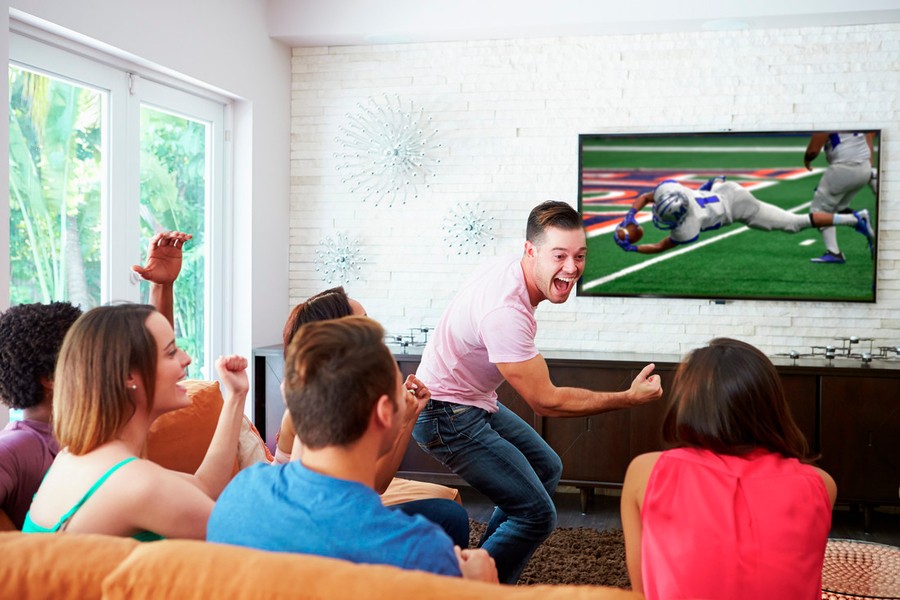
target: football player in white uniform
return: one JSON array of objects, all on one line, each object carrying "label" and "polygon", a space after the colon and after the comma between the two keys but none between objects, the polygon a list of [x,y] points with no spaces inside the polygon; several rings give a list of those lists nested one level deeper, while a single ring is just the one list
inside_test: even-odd
[{"label": "football player in white uniform", "polygon": [[620,226],[636,222],[634,218],[636,213],[649,203],[653,203],[653,223],[657,228],[670,231],[667,237],[656,243],[636,245],[630,243],[627,232],[622,240],[616,235],[611,236],[623,250],[648,254],[653,254],[696,241],[702,232],[716,229],[737,222],[743,223],[749,227],[766,231],[779,230],[792,233],[812,227],[824,227],[832,225],[851,226],[866,237],[871,247],[874,233],[871,227],[868,212],[864,210],[850,214],[833,214],[825,212],[812,212],[808,214],[795,214],[759,200],[737,183],[724,181],[724,176],[712,179],[696,191],[671,180],[661,183],[654,191],[643,194],[636,199]]},{"label": "football player in white uniform", "polygon": [[[804,156],[804,164],[808,170],[812,170],[811,162],[816,158],[824,147],[826,158],[828,165],[815,191],[810,210],[814,212],[840,213],[849,211],[849,206],[856,193],[868,183],[876,190],[877,172],[873,165],[873,146],[874,132],[824,132],[812,134]],[[822,256],[811,260],[818,263],[845,263],[845,258],[838,246],[836,231],[833,226],[820,227],[826,251]]]}]

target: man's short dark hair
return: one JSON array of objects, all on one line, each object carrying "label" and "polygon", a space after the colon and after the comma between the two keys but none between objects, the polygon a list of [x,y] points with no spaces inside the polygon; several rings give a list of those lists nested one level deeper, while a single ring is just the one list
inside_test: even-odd
[{"label": "man's short dark hair", "polygon": [[566,203],[558,201],[545,201],[533,209],[529,215],[526,230],[526,240],[534,244],[538,244],[548,227],[553,227],[564,230],[583,229],[583,220],[576,210]]},{"label": "man's short dark hair", "polygon": [[12,306],[0,316],[0,399],[11,408],[26,409],[39,405],[45,395],[41,379],[53,380],[58,355],[67,331],[83,312],[68,302],[55,302],[48,304],[35,303]]},{"label": "man's short dark hair", "polygon": [[284,371],[284,396],[297,434],[305,446],[315,449],[331,446],[345,446],[359,439],[366,430],[373,410],[379,398],[384,394],[393,399],[397,383],[397,368],[395,360],[383,341],[384,330],[378,323],[368,317],[351,316],[343,318],[304,324],[294,336],[288,348]]}]

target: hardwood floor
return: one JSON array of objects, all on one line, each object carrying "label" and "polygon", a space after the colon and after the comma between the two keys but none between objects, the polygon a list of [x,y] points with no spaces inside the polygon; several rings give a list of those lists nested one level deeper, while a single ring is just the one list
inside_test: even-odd
[{"label": "hardwood floor", "polygon": [[[852,539],[887,544],[900,547],[900,512],[895,508],[876,508],[872,513],[869,534],[864,531],[864,511],[845,505],[838,505],[834,510],[830,538]],[[601,530],[622,528],[619,512],[619,497],[596,493],[587,512],[582,514],[580,494],[573,490],[566,490],[557,493],[554,497],[558,513],[558,527],[585,527]],[[460,495],[471,519],[481,522],[488,522],[494,506],[488,499],[469,486],[459,486]]]}]

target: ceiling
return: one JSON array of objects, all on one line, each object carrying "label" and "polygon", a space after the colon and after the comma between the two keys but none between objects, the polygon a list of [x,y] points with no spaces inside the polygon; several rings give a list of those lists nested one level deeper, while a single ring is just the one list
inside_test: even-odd
[{"label": "ceiling", "polygon": [[621,0],[614,3],[607,0],[266,0],[269,36],[293,47],[428,42],[685,31],[707,31],[850,25],[900,22],[900,0],[647,0]]}]

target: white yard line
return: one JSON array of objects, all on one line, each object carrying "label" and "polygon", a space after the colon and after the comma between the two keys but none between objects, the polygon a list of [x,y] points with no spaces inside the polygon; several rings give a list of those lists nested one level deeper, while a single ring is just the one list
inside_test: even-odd
[{"label": "white yard line", "polygon": [[[748,231],[748,227],[744,226],[732,231],[714,236],[702,241],[695,242],[673,250],[665,251],[656,257],[600,278],[582,284],[582,289],[586,290],[596,287],[664,261],[738,234]],[[788,212],[796,213],[809,207],[811,203],[807,202],[788,210]],[[615,226],[592,232],[591,237],[614,230]]]}]

